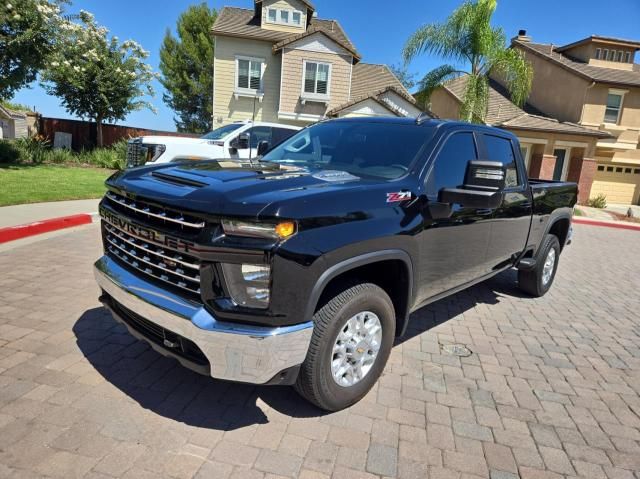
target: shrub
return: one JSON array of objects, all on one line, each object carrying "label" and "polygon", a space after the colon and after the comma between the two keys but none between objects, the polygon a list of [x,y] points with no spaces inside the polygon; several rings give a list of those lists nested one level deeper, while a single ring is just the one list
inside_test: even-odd
[{"label": "shrub", "polygon": [[16,142],[11,140],[0,140],[0,163],[15,163],[21,161],[21,151],[16,144]]},{"label": "shrub", "polygon": [[21,152],[21,157],[20,161],[30,161],[33,163],[40,164],[46,161],[49,152],[50,142],[46,138],[39,136],[33,136],[35,137],[20,138],[15,141],[16,145]]},{"label": "shrub", "polygon": [[61,164],[68,163],[73,163],[78,161],[76,153],[75,155],[71,150],[60,148],[58,149],[53,149],[48,151],[46,155],[46,162],[49,163]]},{"label": "shrub", "polygon": [[607,204],[606,199],[606,195],[602,194],[598,194],[595,198],[590,198],[587,203],[588,206],[601,209],[606,208]]}]

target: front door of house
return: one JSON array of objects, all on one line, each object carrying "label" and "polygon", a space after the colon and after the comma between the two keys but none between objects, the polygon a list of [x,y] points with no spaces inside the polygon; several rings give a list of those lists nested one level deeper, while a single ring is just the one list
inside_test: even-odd
[{"label": "front door of house", "polygon": [[554,156],[556,157],[556,161],[553,176],[553,180],[562,180],[563,173],[564,171],[567,153],[567,149],[554,149]]}]

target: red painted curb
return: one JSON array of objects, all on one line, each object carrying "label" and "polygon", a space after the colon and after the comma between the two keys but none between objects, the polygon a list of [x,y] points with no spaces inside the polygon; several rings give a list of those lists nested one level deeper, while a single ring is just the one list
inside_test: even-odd
[{"label": "red painted curb", "polygon": [[612,223],[578,217],[573,216],[573,222],[578,224],[582,224],[607,227],[621,229],[640,231],[640,224],[636,224],[626,223],[621,221],[617,223]]},{"label": "red painted curb", "polygon": [[76,226],[91,223],[93,217],[89,214],[79,214],[56,218],[20,225],[3,228],[0,228],[0,244],[3,243],[35,235]]}]

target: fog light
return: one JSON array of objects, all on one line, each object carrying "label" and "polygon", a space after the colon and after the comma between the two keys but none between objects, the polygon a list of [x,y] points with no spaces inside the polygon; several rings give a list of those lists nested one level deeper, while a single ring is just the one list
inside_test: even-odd
[{"label": "fog light", "polygon": [[238,305],[253,308],[267,308],[270,300],[270,265],[235,264],[223,263],[222,268],[226,284],[232,300]]}]

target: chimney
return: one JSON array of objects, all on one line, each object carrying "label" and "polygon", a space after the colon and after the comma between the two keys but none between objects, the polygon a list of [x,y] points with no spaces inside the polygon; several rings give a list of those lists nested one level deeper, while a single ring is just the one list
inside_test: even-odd
[{"label": "chimney", "polygon": [[515,41],[526,43],[531,42],[531,37],[527,35],[527,31],[521,28],[518,32],[517,36],[516,36],[511,39],[512,44]]}]

